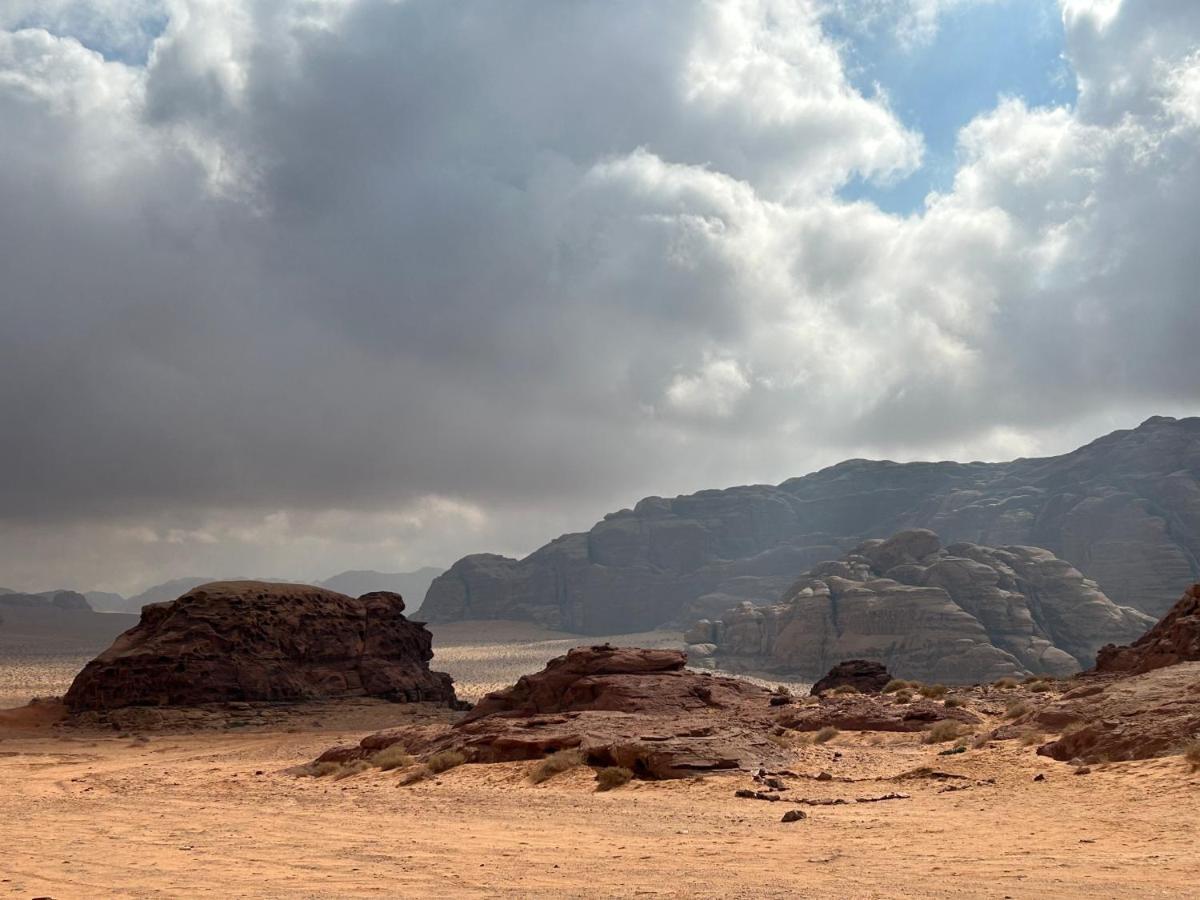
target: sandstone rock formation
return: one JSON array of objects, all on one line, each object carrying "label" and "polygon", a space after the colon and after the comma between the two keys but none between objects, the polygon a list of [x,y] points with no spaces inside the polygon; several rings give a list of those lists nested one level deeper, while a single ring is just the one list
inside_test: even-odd
[{"label": "sandstone rock formation", "polygon": [[823,562],[796,581],[782,603],[761,607],[744,604],[717,621],[702,622],[688,632],[689,638],[704,637],[716,647],[716,663],[723,668],[777,672],[814,678],[848,657],[880,660],[899,677],[965,683],[1036,673],[1063,677],[1081,670],[1105,642],[1142,633],[1151,620],[1139,612],[1113,604],[1091,581],[1044,549],[1017,546],[990,548],[962,542],[942,548],[937,536],[927,529],[901,532],[886,541],[869,540],[839,561]]},{"label": "sandstone rock formation", "polygon": [[838,687],[849,687],[862,694],[880,694],[893,678],[883,664],[873,661],[858,659],[841,661],[811,687],[810,695],[819,696]]},{"label": "sandstone rock formation", "polygon": [[854,460],[775,486],[743,486],[668,499],[652,497],[608,516],[586,533],[564,535],[520,561],[487,554],[463,558],[432,584],[422,611],[432,621],[507,618],[531,619],[553,628],[593,634],[634,631],[716,615],[743,599],[760,604],[779,600],[797,574],[823,560],[837,558],[866,538],[882,538],[904,529],[931,528],[949,542],[1043,547],[1079,569],[1116,602],[1158,617],[1194,581],[1200,580],[1200,420],[1155,417],[1133,430],[1115,432],[1064,456],[999,463],[906,463]]},{"label": "sandstone rock formation", "polygon": [[1200,661],[1200,584],[1192,586],[1160,622],[1130,645],[1126,646],[1106,645],[1098,653],[1095,671],[1136,674],[1187,661]]},{"label": "sandstone rock formation", "polygon": [[905,706],[888,697],[820,698],[801,708],[793,700],[744,680],[685,670],[686,656],[679,651],[602,647],[579,647],[552,661],[540,673],[524,676],[511,688],[486,696],[470,713],[451,726],[421,726],[395,729],[366,737],[357,746],[332,748],[317,760],[343,762],[366,757],[397,743],[423,759],[442,750],[459,750],[469,762],[482,763],[537,759],[563,749],[579,748],[590,766],[625,766],[642,778],[675,778],[736,769],[749,770],[786,764],[789,755],[771,738],[789,728],[810,732],[831,723],[848,730],[919,731],[940,720],[978,721],[971,713],[922,700]]},{"label": "sandstone rock formation", "polygon": [[313,586],[244,581],[211,583],[197,587],[175,601],[145,606],[138,625],[121,635],[113,645],[79,672],[64,700],[72,712],[130,706],[186,706],[229,701],[294,701],[335,697],[372,696],[404,701],[456,702],[450,676],[430,671],[431,635],[422,624],[411,622],[403,615],[404,603],[400,595],[378,592],[352,598]]},{"label": "sandstone rock formation", "polygon": [[1018,723],[1050,732],[1062,732],[1058,739],[1040,748],[1038,753],[1063,761],[1080,760],[1087,763],[1149,758],[1176,752],[1200,735],[1200,662],[1184,662],[1123,678],[1088,680],[1064,694],[1061,699],[1033,713]]},{"label": "sandstone rock formation", "polygon": [[679,651],[602,647],[579,647],[549,662],[543,671],[522,677],[515,686],[486,696],[467,716],[453,726],[400,729],[367,737],[358,747],[329,750],[319,761],[341,761],[371,754],[398,742],[422,757],[448,748],[463,752],[469,761],[487,763],[540,758],[561,749],[579,748],[590,765],[627,767],[643,778],[673,778],[722,770],[783,764],[781,748],[767,739],[774,711],[771,691],[747,681],[685,671],[686,656]]}]

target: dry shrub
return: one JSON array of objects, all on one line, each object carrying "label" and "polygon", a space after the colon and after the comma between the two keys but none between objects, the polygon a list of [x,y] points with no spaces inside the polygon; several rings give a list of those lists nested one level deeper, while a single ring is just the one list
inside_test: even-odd
[{"label": "dry shrub", "polygon": [[947,720],[934,723],[925,733],[922,740],[923,744],[936,744],[958,739],[963,733],[963,726],[959,723]]},{"label": "dry shrub", "polygon": [[844,696],[860,694],[860,691],[852,685],[847,684],[838,686],[830,690],[828,693],[835,696]]},{"label": "dry shrub", "polygon": [[1006,690],[1016,688],[1018,684],[1017,680],[1010,677],[1002,678],[994,682],[993,686],[999,689],[1004,689]]},{"label": "dry shrub", "polygon": [[1022,746],[1030,746],[1041,743],[1045,740],[1045,736],[1042,732],[1034,730],[1029,730],[1024,733],[1021,738],[1021,742]]},{"label": "dry shrub", "polygon": [[460,751],[447,749],[435,753],[426,761],[425,765],[432,773],[437,774],[462,765],[467,761],[465,754]]},{"label": "dry shrub", "polygon": [[1035,693],[1040,693],[1053,690],[1054,686],[1052,683],[1045,681],[1039,681],[1030,685],[1029,690]]},{"label": "dry shrub", "polygon": [[530,781],[536,784],[544,782],[555,775],[584,764],[584,757],[581,751],[576,748],[560,750],[541,760],[534,768],[529,775]]},{"label": "dry shrub", "polygon": [[371,765],[366,760],[358,759],[347,763],[340,767],[333,775],[333,780],[340,780],[357,775],[371,768]]},{"label": "dry shrub", "polygon": [[433,774],[426,765],[421,765],[405,773],[403,773],[397,783],[397,787],[402,787],[412,785],[431,777]]},{"label": "dry shrub", "polygon": [[900,679],[892,679],[887,683],[883,689],[883,693],[893,693],[901,690],[910,687],[910,682]]},{"label": "dry shrub", "polygon": [[839,734],[839,729],[833,726],[825,726],[814,734],[812,740],[813,744],[822,744],[831,740]]},{"label": "dry shrub", "polygon": [[895,694],[895,701],[902,704],[907,704],[911,702],[912,698],[912,694],[907,690],[901,690]]},{"label": "dry shrub", "polygon": [[342,764],[330,761],[325,761],[311,764],[307,767],[303,774],[316,778],[324,777],[335,773],[341,770]]},{"label": "dry shrub", "polygon": [[1183,746],[1182,751],[1182,755],[1185,761],[1191,765],[1192,771],[1196,771],[1200,770],[1200,740],[1193,740]]},{"label": "dry shrub", "polygon": [[1009,719],[1015,719],[1032,711],[1033,707],[1028,703],[1021,701],[1015,701],[1008,704],[1004,716]]},{"label": "dry shrub", "polygon": [[785,733],[777,733],[771,732],[766,734],[766,739],[779,747],[787,749],[791,747],[791,743]]},{"label": "dry shrub", "polygon": [[964,702],[962,699],[954,696],[951,696],[946,698],[943,702],[944,707],[949,708],[957,708],[962,706]]},{"label": "dry shrub", "polygon": [[623,786],[633,779],[634,773],[628,768],[616,766],[609,766],[599,770],[596,775],[597,791],[608,791]]},{"label": "dry shrub", "polygon": [[972,748],[977,750],[986,748],[990,745],[991,737],[990,733],[984,733],[977,736],[971,744]]},{"label": "dry shrub", "polygon": [[416,761],[406,750],[403,745],[395,743],[379,751],[372,756],[370,761],[372,765],[384,771],[388,771],[413,765]]},{"label": "dry shrub", "polygon": [[1021,684],[1026,685],[1031,685],[1038,682],[1042,680],[1041,676],[1033,675],[1024,678],[1021,682]]},{"label": "dry shrub", "polygon": [[947,686],[940,684],[935,684],[931,685],[923,685],[918,688],[918,692],[924,697],[931,699],[943,697],[947,692]]}]

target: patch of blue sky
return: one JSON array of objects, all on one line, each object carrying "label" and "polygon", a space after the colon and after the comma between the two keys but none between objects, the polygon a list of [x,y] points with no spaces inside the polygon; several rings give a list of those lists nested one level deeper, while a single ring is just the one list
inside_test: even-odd
[{"label": "patch of blue sky", "polygon": [[151,1],[141,4],[145,14],[132,18],[113,16],[103,8],[89,9],[86,4],[72,4],[35,11],[16,22],[14,28],[41,28],[56,36],[72,38],[107,59],[133,66],[145,65],[154,42],[168,26],[169,17],[159,4]]},{"label": "patch of blue sky", "polygon": [[894,22],[878,19],[865,26],[830,18],[825,24],[828,32],[843,45],[843,58],[851,81],[867,96],[875,94],[877,85],[886,95],[891,109],[906,125],[924,135],[925,153],[921,169],[888,185],[856,178],[838,192],[845,200],[867,199],[886,211],[902,215],[921,211],[928,192],[950,190],[956,169],[956,143],[959,130],[977,116],[995,107],[1001,97],[1020,97],[1031,107],[1072,105],[1076,98],[1076,79],[1063,55],[1065,34],[1056,0],[994,0],[953,6],[943,11],[932,39],[907,43],[897,33]]}]

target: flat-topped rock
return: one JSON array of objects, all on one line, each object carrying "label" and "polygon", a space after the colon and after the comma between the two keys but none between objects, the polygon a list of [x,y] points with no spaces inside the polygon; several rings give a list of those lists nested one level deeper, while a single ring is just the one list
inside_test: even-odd
[{"label": "flat-topped rock", "polygon": [[839,687],[849,687],[862,694],[877,694],[882,692],[892,678],[885,666],[879,662],[859,659],[844,660],[831,668],[829,672],[813,685],[810,692],[815,697]]},{"label": "flat-topped rock", "polygon": [[234,701],[290,702],[339,697],[379,697],[399,701],[457,702],[449,675],[430,671],[431,635],[423,624],[411,622],[403,615],[404,601],[398,594],[377,591],[355,599],[326,589],[297,584],[238,581],[201,584],[174,601],[144,606],[140,620],[78,674],[64,700],[73,712],[135,706],[188,706]]}]

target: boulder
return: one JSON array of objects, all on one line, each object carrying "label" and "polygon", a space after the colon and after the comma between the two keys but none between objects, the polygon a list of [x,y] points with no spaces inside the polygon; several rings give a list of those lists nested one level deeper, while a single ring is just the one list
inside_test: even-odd
[{"label": "boulder", "polygon": [[1187,661],[1200,661],[1200,584],[1192,586],[1168,613],[1153,627],[1130,645],[1120,646],[1109,644],[1100,649],[1094,670],[1103,673],[1120,673],[1137,674]]},{"label": "boulder", "polygon": [[967,725],[977,724],[981,721],[975,714],[962,707],[947,707],[940,703],[922,699],[903,704],[890,695],[862,695],[834,696],[824,695],[820,704],[786,708],[779,716],[777,721],[781,726],[803,732],[818,731],[829,726],[844,731],[888,732],[915,732],[924,730],[940,721],[952,721]]},{"label": "boulder", "polygon": [[72,712],[135,706],[188,706],[231,701],[297,701],[328,698],[373,696],[399,701],[457,702],[449,675],[430,671],[431,635],[423,624],[411,622],[403,615],[404,601],[398,594],[375,592],[355,598],[307,585],[243,581],[210,583],[195,588],[174,601],[144,606],[139,623],[118,637],[111,647],[83,668],[64,698]]},{"label": "boulder", "polygon": [[967,542],[982,546],[1037,546],[1074,568],[1119,606],[1131,606],[1153,617],[1161,616],[1187,586],[1200,577],[1200,419],[1151,418],[1136,429],[1117,431],[1063,456],[998,463],[849,461],[779,484],[742,486],[672,498],[651,497],[606,517],[588,532],[564,535],[521,560],[486,554],[465,557],[432,583],[421,611],[432,621],[501,618],[531,619],[549,627],[587,634],[630,632],[717,616],[743,599],[761,605],[779,601],[796,574],[870,540],[907,530],[910,543],[874,552],[873,565],[882,571],[923,564],[929,539],[913,529],[933,529],[948,543]]},{"label": "boulder", "polygon": [[1018,720],[1016,724],[1062,734],[1059,738],[1039,748],[1038,753],[1062,761],[1081,760],[1086,763],[1150,758],[1177,752],[1200,734],[1200,662],[1183,662],[1127,677],[1089,680],[1067,692],[1058,700]]},{"label": "boulder", "polygon": [[716,638],[718,666],[732,670],[765,672],[815,679],[846,658],[878,660],[897,677],[970,684],[1038,673],[1063,678],[1088,665],[1098,649],[1118,635],[1131,637],[1145,630],[1151,619],[1131,608],[1117,606],[1076,569],[1042,548],[1019,546],[992,548],[960,541],[943,549],[936,535],[927,530],[903,531],[888,539],[864,542],[841,559],[820,563],[801,576],[779,603],[757,606],[744,602],[703,628]]},{"label": "boulder", "polygon": [[842,661],[834,666],[827,674],[814,684],[810,692],[814,696],[819,696],[835,688],[846,686],[852,687],[860,694],[879,694],[892,679],[886,667],[878,662],[859,659]]}]

